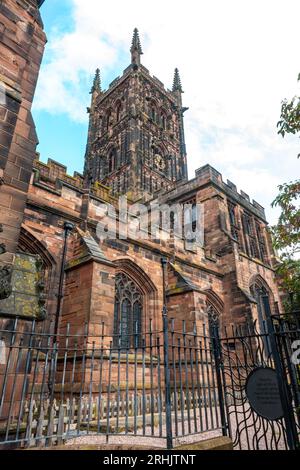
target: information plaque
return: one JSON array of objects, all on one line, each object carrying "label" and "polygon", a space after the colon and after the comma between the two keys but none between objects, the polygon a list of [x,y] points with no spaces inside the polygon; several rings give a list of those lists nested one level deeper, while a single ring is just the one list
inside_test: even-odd
[{"label": "information plaque", "polygon": [[246,383],[246,395],[252,409],[260,416],[269,420],[277,420],[283,418],[283,410],[279,390],[276,371],[274,369],[267,367],[260,367],[253,370],[248,377]]}]

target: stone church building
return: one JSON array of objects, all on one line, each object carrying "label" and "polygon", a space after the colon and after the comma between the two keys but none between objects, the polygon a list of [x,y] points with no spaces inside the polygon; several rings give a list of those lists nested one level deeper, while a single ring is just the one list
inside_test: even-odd
[{"label": "stone church building", "polygon": [[[138,329],[139,336],[147,331],[150,319],[155,330],[161,330],[164,293],[162,258],[167,260],[165,284],[168,314],[179,326],[185,319],[189,329],[211,316],[222,326],[240,324],[258,319],[260,325],[265,315],[260,299],[261,288],[268,294],[273,312],[280,310],[280,297],[274,271],[276,260],[263,207],[229,181],[225,182],[221,174],[208,163],[197,170],[194,178],[189,180],[187,168],[188,160],[185,140],[183,90],[178,70],[174,74],[173,86],[170,90],[141,63],[142,47],[138,31],[134,30],[130,51],[130,65],[104,91],[98,69],[92,86],[88,136],[82,174],[69,175],[65,166],[51,159],[45,165],[36,152],[37,138],[31,112],[31,107],[46,39],[39,10],[43,2],[34,0],[3,0],[0,5],[0,81],[3,98],[0,104],[0,225],[0,316],[2,325],[12,325],[16,316],[29,328],[33,319],[62,332],[68,323],[76,333],[82,333],[87,322],[89,336],[100,334],[103,324],[107,335],[128,335]],[[129,237],[122,239],[118,236],[122,223],[119,212],[119,196],[127,196],[130,214],[135,218],[139,206],[189,204],[193,207],[200,203],[203,211],[204,239],[201,244],[175,236],[171,219],[168,230],[158,224],[158,237]],[[99,209],[104,203],[115,209],[117,237],[99,240],[96,229],[101,219]]]}]

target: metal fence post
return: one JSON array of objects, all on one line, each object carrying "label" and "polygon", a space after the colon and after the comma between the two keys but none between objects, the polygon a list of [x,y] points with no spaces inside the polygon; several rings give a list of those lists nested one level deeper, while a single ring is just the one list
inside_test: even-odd
[{"label": "metal fence post", "polygon": [[167,259],[162,257],[161,261],[162,265],[163,277],[163,323],[164,349],[164,364],[165,386],[165,403],[166,423],[167,445],[167,449],[172,449],[173,447],[172,425],[171,404],[170,374],[169,363],[169,336],[168,313],[167,308],[166,285],[166,273]]},{"label": "metal fence post", "polygon": [[279,391],[284,415],[284,419],[286,427],[286,434],[288,445],[291,451],[297,449],[299,445],[298,441],[297,432],[291,398],[286,381],[285,373],[279,351],[277,346],[276,335],[272,319],[268,295],[262,295],[263,302],[267,321],[268,334],[270,339],[270,344],[276,371]]},{"label": "metal fence post", "polygon": [[213,325],[211,332],[213,351],[215,361],[216,373],[218,392],[219,403],[220,409],[220,414],[222,426],[222,432],[223,436],[227,436],[228,430],[230,431],[229,425],[227,419],[228,416],[226,403],[224,399],[224,388],[226,385],[222,380],[221,370],[223,366],[222,361],[222,357],[221,342],[219,334],[219,329],[217,325]]}]

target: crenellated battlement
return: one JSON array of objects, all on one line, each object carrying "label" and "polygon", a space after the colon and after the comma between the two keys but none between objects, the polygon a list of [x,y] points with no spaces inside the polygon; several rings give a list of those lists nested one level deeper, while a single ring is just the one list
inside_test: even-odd
[{"label": "crenellated battlement", "polygon": [[204,180],[206,179],[213,182],[219,186],[225,192],[227,196],[235,200],[239,203],[247,208],[251,211],[257,213],[257,215],[265,220],[266,218],[265,211],[264,207],[254,200],[251,201],[249,195],[242,190],[238,191],[237,186],[229,180],[225,183],[223,180],[222,174],[220,173],[208,164],[196,170],[196,180]]},{"label": "crenellated battlement", "polygon": [[[46,190],[61,196],[61,190],[63,185],[67,186],[75,191],[83,193],[84,187],[84,176],[78,172],[74,172],[73,176],[68,174],[66,166],[50,158],[48,159],[47,163],[44,163],[39,160],[40,155],[37,153],[33,168],[34,170],[34,177],[33,184],[41,187]],[[113,204],[117,204],[117,199],[112,196],[110,188],[98,182],[97,182],[90,187],[90,195],[99,200]]]},{"label": "crenellated battlement", "polygon": [[38,173],[38,179],[48,183],[49,185],[53,185],[54,189],[56,186],[57,180],[63,181],[74,187],[79,188],[83,188],[84,176],[78,172],[74,172],[73,177],[67,173],[67,167],[56,161],[50,158],[48,159],[47,164],[40,161],[40,156],[37,152],[33,167]]}]

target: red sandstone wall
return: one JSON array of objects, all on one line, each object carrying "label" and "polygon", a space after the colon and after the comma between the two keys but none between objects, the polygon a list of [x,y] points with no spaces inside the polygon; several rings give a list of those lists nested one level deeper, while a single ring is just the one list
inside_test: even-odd
[{"label": "red sandstone wall", "polygon": [[0,53],[1,57],[0,72],[0,83],[5,91],[6,99],[0,106],[0,175],[3,179],[0,188],[0,223],[4,229],[0,236],[0,241],[6,244],[7,253],[1,256],[0,261],[11,263],[17,246],[32,168],[37,140],[35,129],[31,113],[31,107],[46,40],[36,1],[32,0],[25,0],[21,2],[14,0],[2,0],[0,7]]},{"label": "red sandstone wall", "polygon": [[[162,281],[161,256],[167,256],[201,293],[190,296],[187,304],[184,295],[170,300],[170,310],[177,313],[178,319],[184,316],[183,312],[197,320],[197,315],[202,322],[206,314],[206,302],[209,297],[209,292],[213,292],[222,308],[222,324],[241,323],[255,310],[255,306],[243,292],[248,292],[253,275],[260,274],[274,293],[275,301],[279,298],[272,268],[257,260],[253,260],[240,252],[231,237],[226,197],[216,187],[205,180],[205,185],[199,187],[196,191],[197,200],[203,202],[205,214],[205,247],[195,253],[184,250],[183,243],[176,246],[161,234],[159,241],[112,240],[101,243],[101,248],[106,259],[114,264],[116,272],[121,268],[119,263],[132,263],[140,269],[154,286],[154,294],[149,297],[145,310],[145,325],[150,318],[154,320],[153,328],[161,329],[162,293]],[[95,234],[96,225],[99,220],[97,213],[97,205],[108,200],[108,192],[91,197],[81,189],[79,176],[73,190],[63,182],[68,178],[65,168],[58,180],[54,181],[54,186],[42,178],[33,181],[29,191],[25,225],[41,239],[53,257],[59,261],[63,242],[62,229],[64,220],[69,220],[84,228],[88,228],[91,234]],[[113,278],[110,279],[112,293],[104,308],[99,310],[101,295],[105,298],[105,290],[101,290],[101,278],[100,273],[105,271],[95,269],[90,287],[94,301],[84,307],[96,319],[90,323],[97,326],[104,320],[108,329],[112,329],[113,307]],[[55,173],[55,161],[48,165],[43,165],[43,171]],[[132,272],[133,277],[139,282],[139,272]],[[73,308],[71,296],[67,310]],[[83,221],[83,206],[88,219]],[[72,256],[72,242],[69,246],[69,256]],[[112,204],[113,199],[109,199]]]}]

